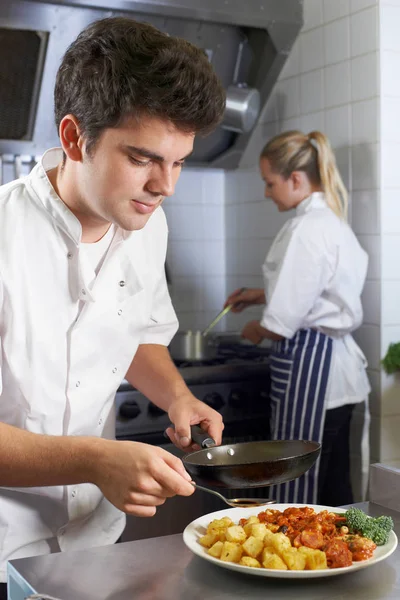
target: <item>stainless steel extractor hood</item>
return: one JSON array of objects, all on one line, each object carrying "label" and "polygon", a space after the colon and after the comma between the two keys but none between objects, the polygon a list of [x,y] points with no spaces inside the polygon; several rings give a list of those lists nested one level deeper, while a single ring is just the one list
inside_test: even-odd
[{"label": "stainless steel extractor hood", "polygon": [[83,28],[94,20],[108,16],[126,16],[150,23],[169,34],[182,37],[204,49],[227,91],[227,102],[224,120],[214,133],[205,138],[197,138],[190,163],[194,165],[236,169],[249,142],[260,112],[264,106],[301,28],[303,19],[302,0],[38,0],[2,0],[0,4],[0,136],[0,154],[38,156],[51,146],[58,145],[58,136],[53,120],[53,90],[56,72],[65,50]]}]

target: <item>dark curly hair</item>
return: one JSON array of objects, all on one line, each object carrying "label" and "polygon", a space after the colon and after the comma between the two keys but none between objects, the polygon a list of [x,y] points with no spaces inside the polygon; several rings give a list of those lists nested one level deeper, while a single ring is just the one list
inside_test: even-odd
[{"label": "dark curly hair", "polygon": [[55,118],[57,129],[63,117],[72,113],[77,119],[85,139],[88,153],[93,148],[104,129],[118,126],[127,117],[153,116],[170,121],[180,130],[204,135],[213,130],[222,119],[225,105],[225,92],[206,55],[202,50],[183,39],[166,35],[148,23],[141,23],[129,18],[113,17],[94,22],[81,32],[65,53],[57,74],[54,94],[55,106]]}]

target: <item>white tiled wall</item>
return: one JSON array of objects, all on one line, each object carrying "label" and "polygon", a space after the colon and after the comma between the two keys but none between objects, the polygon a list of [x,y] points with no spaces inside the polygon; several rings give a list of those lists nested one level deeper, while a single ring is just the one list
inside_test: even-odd
[{"label": "white tiled wall", "polygon": [[[246,235],[227,238],[227,254],[230,258],[227,284],[230,289],[248,281],[241,272],[246,258],[261,254],[260,243],[267,252],[273,233],[282,225],[282,218],[262,197],[262,191],[253,180],[260,150],[267,139],[276,133],[292,127],[306,131],[319,127],[329,136],[344,180],[351,193],[351,223],[370,260],[367,282],[363,293],[364,323],[355,336],[367,355],[372,389],[370,399],[372,460],[400,460],[400,439],[396,434],[400,420],[400,376],[387,376],[382,372],[380,362],[390,343],[400,341],[400,199],[399,157],[400,149],[400,1],[395,0],[304,0],[305,24],[288,60],[244,156],[241,171],[226,175],[226,188],[232,190],[226,205],[227,222],[235,223],[247,209],[251,216],[264,205],[267,235],[260,237],[260,224],[255,222]],[[261,280],[251,268],[252,280],[257,285]]]},{"label": "white tiled wall", "polygon": [[[237,287],[248,282],[240,270],[244,262],[243,251],[249,256],[261,255],[260,242],[266,255],[271,239],[281,226],[284,219],[263,196],[261,188],[253,180],[260,150],[270,136],[289,128],[296,128],[307,132],[318,127],[327,134],[334,149],[340,171],[351,194],[350,218],[355,232],[370,258],[368,277],[363,296],[365,320],[355,336],[369,359],[369,373],[373,390],[370,399],[372,418],[372,460],[379,459],[397,440],[387,441],[383,429],[385,422],[382,417],[380,361],[384,347],[383,330],[385,323],[385,310],[400,326],[400,309],[396,316],[396,300],[383,302],[382,277],[386,275],[395,281],[398,270],[394,259],[400,252],[400,218],[396,227],[393,222],[400,213],[393,190],[388,195],[390,201],[386,207],[386,189],[381,187],[381,178],[390,182],[387,187],[393,188],[398,174],[395,167],[399,154],[397,144],[400,119],[394,123],[398,100],[400,109],[400,83],[397,92],[394,82],[388,82],[391,92],[389,101],[381,92],[381,60],[386,51],[391,62],[386,71],[389,78],[393,68],[400,70],[400,47],[398,65],[393,57],[394,46],[399,47],[398,24],[393,25],[395,7],[386,7],[391,14],[385,18],[380,15],[386,10],[379,1],[353,0],[304,0],[305,24],[270,99],[242,162],[242,171],[226,174],[226,189],[233,190],[226,205],[227,222],[236,222],[245,210],[251,215],[262,206],[270,206],[265,211],[265,228],[269,234],[260,238],[258,222],[246,231],[246,251],[239,236],[227,239],[227,255],[231,258],[227,280],[228,287]],[[393,41],[383,52],[381,47],[382,29],[386,21],[393,29]],[[260,270],[258,278],[252,268],[255,283],[261,283]],[[391,113],[383,118],[385,105],[390,107]],[[355,418],[355,437],[361,424]],[[386,338],[397,334],[391,330],[386,332]],[[393,399],[389,405],[393,412]],[[387,141],[382,134],[387,131]]]},{"label": "white tiled wall", "polygon": [[225,248],[225,173],[221,170],[188,169],[184,169],[178,182],[174,196],[165,200],[163,205],[167,216],[170,234],[167,260],[171,278],[170,291],[179,320],[181,329],[201,329],[206,327],[220,310],[225,299],[225,277],[226,271]]},{"label": "white tiled wall", "polygon": [[[399,167],[400,137],[400,38],[399,34],[400,22],[400,2],[396,0],[380,0],[380,29],[381,105],[380,109],[381,121],[380,157],[381,167],[381,229],[382,243],[381,254],[382,276],[381,295],[382,299],[381,330],[381,354],[384,355],[390,342],[400,342],[400,269],[398,260],[400,249],[400,192]],[[381,439],[380,452],[382,461],[400,460],[400,441],[398,433],[400,422],[400,380],[398,376],[381,375]]]},{"label": "white tiled wall", "polygon": [[[351,2],[347,0],[304,0],[304,27],[263,114],[255,136],[261,143],[248,149],[244,157],[243,166],[249,168],[257,164],[259,151],[269,136],[260,136],[260,130],[271,135],[291,127],[309,131],[314,128],[320,128],[330,137],[344,181],[352,193],[352,224],[362,243],[370,255],[370,265],[364,301],[368,308],[368,316],[375,326],[379,325],[380,295],[376,296],[376,282],[380,280],[380,149],[379,48],[379,7],[377,2]],[[227,204],[227,218],[233,220],[245,206],[253,206],[255,201],[264,205],[261,187],[255,200],[253,184],[251,194],[237,194],[234,208]],[[284,217],[270,207],[268,228],[272,233],[278,231]],[[228,173],[226,187],[230,187],[230,179],[238,181],[239,173]],[[258,242],[258,236],[253,234],[253,241],[248,243],[249,252],[253,252],[250,245]],[[375,344],[379,354],[379,328],[375,332],[378,336]],[[228,254],[234,252],[233,245],[228,243]],[[269,249],[266,242],[264,253]],[[248,178],[247,172],[241,176]]]}]

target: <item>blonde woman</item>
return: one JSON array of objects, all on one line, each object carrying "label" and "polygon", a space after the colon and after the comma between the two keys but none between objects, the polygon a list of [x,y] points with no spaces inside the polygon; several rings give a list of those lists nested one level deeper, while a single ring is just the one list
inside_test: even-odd
[{"label": "blonde woman", "polygon": [[[355,405],[365,401],[365,415],[369,417],[367,400],[370,388],[366,372],[366,359],[350,334],[362,323],[361,294],[366,276],[368,259],[347,222],[347,193],[339,173],[328,139],[320,132],[314,131],[306,135],[298,131],[289,131],[276,136],[267,143],[261,153],[260,168],[265,185],[265,196],[275,203],[279,211],[295,210],[295,215],[285,223],[273,242],[263,266],[264,289],[237,290],[229,296],[226,303],[236,303],[233,312],[239,312],[250,305],[265,304],[261,320],[247,322],[241,336],[257,344],[267,337],[273,340],[271,359],[271,431],[273,439],[307,439],[322,442],[323,446],[320,460],[306,475],[294,481],[273,488],[271,494],[279,502],[299,502],[338,505],[352,502],[349,459],[349,436],[351,415]],[[364,452],[364,470],[369,459]]]}]

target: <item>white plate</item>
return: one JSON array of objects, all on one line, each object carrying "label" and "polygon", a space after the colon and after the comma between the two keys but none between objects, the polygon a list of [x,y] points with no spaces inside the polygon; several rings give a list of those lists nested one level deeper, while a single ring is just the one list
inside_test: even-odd
[{"label": "white plate", "polygon": [[[396,549],[398,542],[396,534],[391,531],[387,545],[377,547],[372,558],[364,561],[354,562],[352,566],[340,568],[316,570],[296,570],[290,571],[248,567],[233,563],[222,561],[209,555],[204,547],[199,544],[198,539],[205,534],[207,525],[214,519],[220,519],[225,516],[229,516],[236,525],[241,518],[247,518],[253,515],[257,515],[264,510],[262,506],[252,508],[235,508],[214,512],[200,517],[189,524],[183,532],[183,539],[185,544],[193,553],[209,562],[223,568],[262,577],[286,578],[291,579],[303,578],[307,579],[311,578],[333,576],[356,571],[373,565],[389,557]],[[338,513],[345,513],[346,509],[328,506],[297,504],[275,504],[269,508],[283,512],[286,508],[308,506],[318,512],[325,510]]]}]

